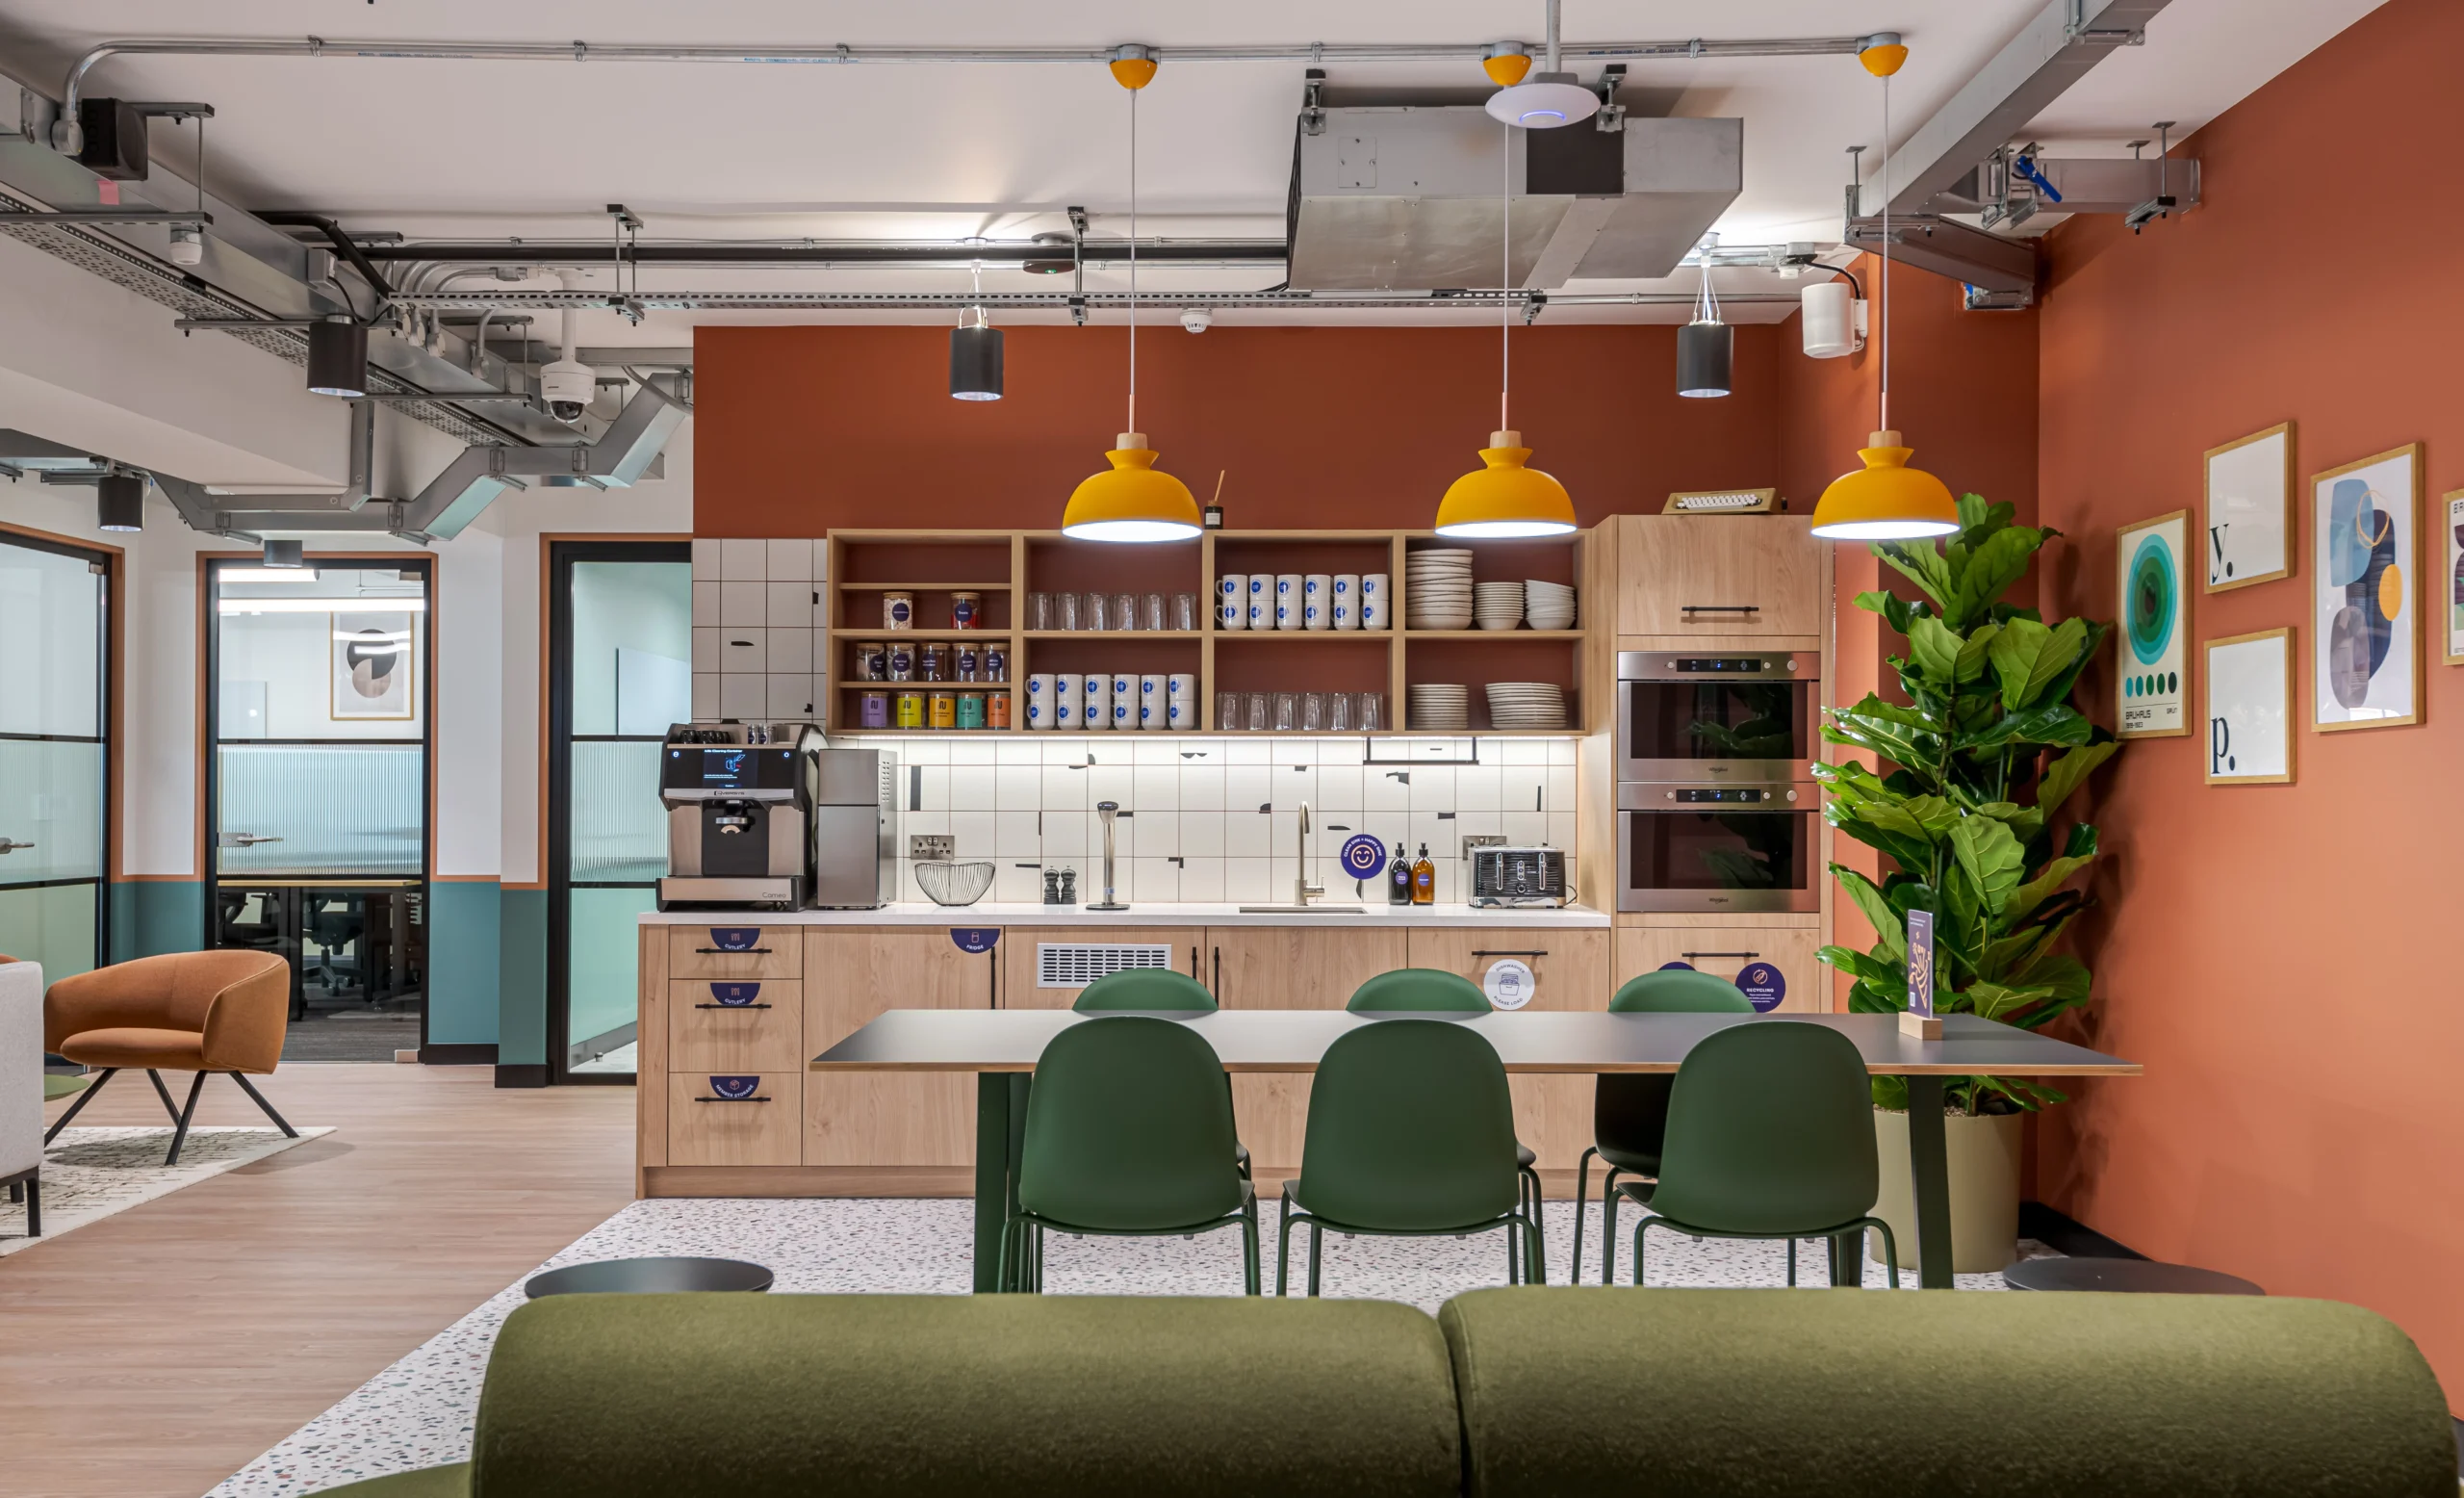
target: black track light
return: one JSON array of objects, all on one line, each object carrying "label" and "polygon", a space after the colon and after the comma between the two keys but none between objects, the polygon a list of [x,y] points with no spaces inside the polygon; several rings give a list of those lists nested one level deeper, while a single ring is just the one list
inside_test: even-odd
[{"label": "black track light", "polygon": [[308,329],[307,387],[311,393],[345,398],[360,398],[366,396],[367,328],[346,317],[333,317],[312,323]]},{"label": "black track light", "polygon": [[143,500],[146,481],[141,476],[115,472],[104,476],[97,481],[98,524],[100,529],[107,531],[133,532],[141,530]]},{"label": "black track light", "polygon": [[974,401],[999,400],[1004,395],[1003,332],[990,326],[983,308],[970,308],[949,337],[949,393],[954,399]]},{"label": "black track light", "polygon": [[1732,387],[1733,328],[1725,323],[1697,322],[1682,326],[1679,331],[1677,368],[1678,395],[1692,398],[1728,397]]}]

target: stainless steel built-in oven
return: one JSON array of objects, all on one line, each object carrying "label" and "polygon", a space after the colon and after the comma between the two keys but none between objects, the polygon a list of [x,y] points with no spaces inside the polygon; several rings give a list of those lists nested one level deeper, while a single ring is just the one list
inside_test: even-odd
[{"label": "stainless steel built-in oven", "polygon": [[1814,653],[1735,651],[1708,647],[1680,651],[1620,652],[1617,657],[1616,779],[1621,782],[1708,780],[1731,782],[1801,780],[1817,755],[1820,715],[1819,656]]},{"label": "stainless steel built-in oven", "polygon": [[1696,782],[1621,783],[1617,788],[1617,910],[1624,912],[1763,913],[1820,910],[1820,788],[1811,782],[1739,784]]}]

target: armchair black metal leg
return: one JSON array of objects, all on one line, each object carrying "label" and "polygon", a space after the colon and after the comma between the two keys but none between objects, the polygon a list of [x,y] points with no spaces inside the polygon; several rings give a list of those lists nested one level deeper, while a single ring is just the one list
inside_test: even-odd
[{"label": "armchair black metal leg", "polygon": [[1578,1190],[1575,1199],[1575,1217],[1570,1283],[1580,1283],[1579,1266],[1581,1262],[1584,1232],[1584,1219],[1588,1204],[1588,1169],[1598,1150],[1596,1146],[1585,1149],[1578,1160]]},{"label": "armchair black metal leg", "polygon": [[194,1076],[187,1100],[186,1108],[177,1115],[175,1133],[166,1159],[166,1168],[176,1165],[204,1082],[209,1073],[199,1071]]},{"label": "armchair black metal leg", "polygon": [[79,1113],[116,1072],[118,1068],[103,1070],[90,1085],[80,1093],[70,1106],[44,1135],[44,1145],[49,1145],[58,1134],[68,1125]]},{"label": "armchair black metal leg", "polygon": [[169,1118],[176,1124],[180,1117],[180,1112],[158,1071],[148,1068],[147,1074]]},{"label": "armchair black metal leg", "polygon": [[39,1237],[41,1233],[39,1191],[39,1173],[28,1177],[24,1183],[28,1238]]},{"label": "armchair black metal leg", "polygon": [[247,1095],[277,1126],[286,1137],[296,1138],[298,1133],[278,1112],[250,1082],[244,1073],[236,1072],[229,1073]]}]

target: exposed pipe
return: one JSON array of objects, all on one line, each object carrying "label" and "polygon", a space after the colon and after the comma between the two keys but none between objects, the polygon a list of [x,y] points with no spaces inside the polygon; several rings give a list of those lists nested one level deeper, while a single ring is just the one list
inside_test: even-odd
[{"label": "exposed pipe", "polygon": [[[786,310],[961,310],[979,305],[994,309],[1126,308],[1131,298],[1124,293],[979,293],[964,289],[948,292],[643,292],[628,299],[647,310],[741,309]],[[1429,310],[1541,304],[1548,306],[1692,305],[1697,292],[1568,294],[1489,289],[1422,293],[1333,292],[1278,289],[1237,292],[1175,292],[1169,301],[1202,301],[1210,307],[1400,308]],[[464,311],[493,306],[544,310],[606,305],[606,294],[593,291],[569,293],[401,294],[398,305]],[[1722,294],[1724,302],[1796,304],[1800,297],[1793,292]]]},{"label": "exposed pipe", "polygon": [[393,297],[393,288],[372,262],[362,246],[348,236],[334,220],[320,215],[293,212],[260,212],[256,216],[261,221],[277,226],[292,225],[316,228],[332,245],[336,253],[368,280],[380,298],[379,308]]},{"label": "exposed pipe", "polygon": [[[370,260],[513,266],[656,265],[736,266],[827,266],[847,264],[1015,265],[1062,260],[1057,246],[1024,242],[967,245],[955,243],[824,242],[802,240],[760,243],[728,242],[638,244],[620,247],[606,242],[494,242],[409,243],[361,246]],[[1141,261],[1179,264],[1283,264],[1287,251],[1283,240],[1150,240],[1136,242],[1136,255]],[[1131,247],[1127,240],[1088,241],[1088,264],[1127,259]]]},{"label": "exposed pipe", "polygon": [[[1107,65],[1116,55],[1116,48],[969,48],[835,45],[744,47],[631,43],[338,40],[310,37],[295,39],[125,39],[102,42],[78,59],[65,75],[63,111],[52,126],[51,144],[63,154],[76,154],[84,145],[77,118],[87,77],[97,65],[117,54],[213,57],[343,57],[403,60],[757,64],[762,65]],[[1168,63],[1234,62],[1375,63],[1453,62],[1476,64],[1488,54],[1489,43],[1337,43],[1306,42],[1152,48],[1158,61]],[[1860,39],[1855,36],[1732,40],[1701,39],[1668,41],[1612,41],[1567,44],[1561,49],[1568,60],[1603,62],[1752,57],[1854,55]]]}]

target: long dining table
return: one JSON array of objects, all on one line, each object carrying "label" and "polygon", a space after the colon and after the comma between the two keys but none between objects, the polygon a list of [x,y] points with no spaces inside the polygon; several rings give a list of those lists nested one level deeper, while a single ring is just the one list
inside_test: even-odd
[{"label": "long dining table", "polygon": [[[1836,1030],[1855,1044],[1870,1074],[1904,1076],[1910,1093],[1910,1141],[1919,1284],[1949,1289],[1953,1277],[1943,1089],[1946,1077],[1986,1074],[2040,1079],[2139,1075],[2136,1063],[1974,1016],[1945,1016],[1939,1040],[1904,1035],[1893,1015],[1749,1015],[1520,1011],[1480,1014],[1361,1015],[1319,1009],[1162,1014],[1204,1036],[1230,1072],[1312,1073],[1329,1044],[1354,1027],[1400,1018],[1437,1019],[1475,1027],[1492,1043],[1508,1072],[1577,1074],[1675,1072],[1695,1043],[1733,1023],[1815,1023]],[[1002,1229],[1017,1172],[1031,1075],[1046,1045],[1064,1028],[1099,1017],[1054,1010],[897,1009],[885,1012],[810,1061],[811,1072],[972,1072],[978,1074],[973,1281],[978,1293],[995,1289]]]}]

